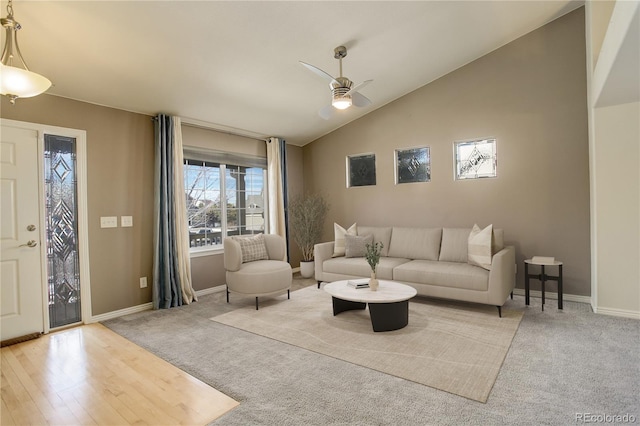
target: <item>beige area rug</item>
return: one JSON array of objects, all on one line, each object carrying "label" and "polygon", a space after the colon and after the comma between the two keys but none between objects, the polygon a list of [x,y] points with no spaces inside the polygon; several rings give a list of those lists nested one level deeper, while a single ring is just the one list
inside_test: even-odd
[{"label": "beige area rug", "polygon": [[291,300],[286,300],[286,296],[261,301],[259,311],[251,305],[210,319],[214,321],[316,352],[481,402],[486,402],[522,318],[522,313],[503,309],[503,317],[499,319],[496,307],[483,305],[459,303],[418,297],[410,300],[409,307],[409,325],[403,329],[387,332],[373,332],[368,310],[349,311],[333,316],[331,295],[312,286],[291,293]]}]

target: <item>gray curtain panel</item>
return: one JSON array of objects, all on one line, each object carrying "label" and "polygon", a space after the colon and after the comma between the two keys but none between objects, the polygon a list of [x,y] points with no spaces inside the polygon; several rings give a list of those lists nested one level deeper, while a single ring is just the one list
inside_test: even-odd
[{"label": "gray curtain panel", "polygon": [[170,116],[159,114],[155,120],[155,154],[154,241],[154,262],[153,293],[152,300],[154,309],[160,309],[181,306],[184,302],[181,287],[177,250],[176,218],[174,213],[175,197],[182,197],[182,193],[176,194],[174,190],[174,135],[173,122]]}]

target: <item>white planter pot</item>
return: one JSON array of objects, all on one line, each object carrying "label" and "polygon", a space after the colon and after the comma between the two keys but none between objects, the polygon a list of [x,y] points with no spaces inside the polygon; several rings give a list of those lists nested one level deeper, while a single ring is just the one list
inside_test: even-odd
[{"label": "white planter pot", "polygon": [[310,261],[306,262],[301,260],[300,265],[300,272],[303,278],[310,278],[314,276],[315,270],[315,265],[314,261]]}]

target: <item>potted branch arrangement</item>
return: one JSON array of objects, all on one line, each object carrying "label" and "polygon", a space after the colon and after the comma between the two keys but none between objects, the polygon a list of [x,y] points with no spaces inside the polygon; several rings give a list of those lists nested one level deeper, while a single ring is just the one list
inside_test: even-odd
[{"label": "potted branch arrangement", "polygon": [[380,260],[381,251],[383,247],[382,242],[376,242],[372,244],[366,244],[365,257],[367,262],[370,266],[372,271],[371,276],[369,283],[369,288],[373,291],[378,291],[379,283],[376,277],[376,269],[378,264]]},{"label": "potted branch arrangement", "polygon": [[302,260],[300,264],[300,269],[301,275],[305,278],[311,278],[314,274],[314,245],[320,241],[325,219],[329,206],[322,196],[318,194],[313,194],[304,196],[301,195],[293,198],[289,203],[288,207],[289,219],[293,239],[300,249],[302,254]]}]

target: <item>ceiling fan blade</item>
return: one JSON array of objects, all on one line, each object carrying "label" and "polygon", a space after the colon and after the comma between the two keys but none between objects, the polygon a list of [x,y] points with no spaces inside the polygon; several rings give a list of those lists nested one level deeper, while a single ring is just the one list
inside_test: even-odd
[{"label": "ceiling fan blade", "polygon": [[373,81],[374,80],[367,80],[363,82],[350,89],[345,95],[351,95],[353,94],[367,85]]},{"label": "ceiling fan blade", "polygon": [[333,115],[335,111],[335,108],[330,104],[318,110],[318,115],[325,120],[329,120]]},{"label": "ceiling fan blade", "polygon": [[323,78],[329,81],[329,82],[339,84],[331,75],[320,69],[314,66],[301,61],[299,61],[301,65],[302,65],[314,73]]},{"label": "ceiling fan blade", "polygon": [[357,107],[365,107],[372,104],[372,101],[363,95],[358,92],[355,92],[351,94],[352,100],[352,104]]}]

